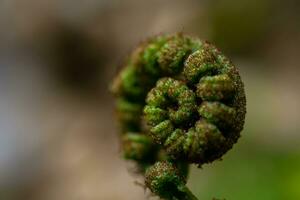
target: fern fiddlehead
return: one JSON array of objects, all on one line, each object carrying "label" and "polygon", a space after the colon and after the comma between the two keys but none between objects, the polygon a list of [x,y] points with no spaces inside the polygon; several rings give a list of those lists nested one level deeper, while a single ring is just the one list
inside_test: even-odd
[{"label": "fern fiddlehead", "polygon": [[117,100],[116,106],[121,129],[121,137],[125,158],[136,161],[142,174],[145,174],[145,184],[153,193],[165,199],[197,199],[188,189],[185,185],[187,176],[187,165],[193,163],[200,165],[208,163],[220,158],[237,142],[243,127],[246,110],[246,102],[243,84],[236,68],[217,48],[208,43],[192,37],[181,34],[173,35],[162,35],[154,37],[143,43],[134,51],[114,81],[112,88]]}]

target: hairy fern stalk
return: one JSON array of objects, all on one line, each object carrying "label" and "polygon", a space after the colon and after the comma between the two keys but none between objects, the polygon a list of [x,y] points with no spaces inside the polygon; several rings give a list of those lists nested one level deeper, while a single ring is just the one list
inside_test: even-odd
[{"label": "hairy fern stalk", "polygon": [[218,49],[211,44],[183,34],[179,33],[171,35],[161,35],[153,37],[142,43],[135,49],[113,82],[112,90],[116,98],[116,107],[118,119],[120,123],[120,135],[125,159],[136,161],[140,172],[145,176],[145,184],[155,195],[168,200],[193,200],[197,199],[186,186],[189,164],[201,165],[221,158],[237,141],[243,128],[246,110],[246,102],[243,83],[236,68]]}]

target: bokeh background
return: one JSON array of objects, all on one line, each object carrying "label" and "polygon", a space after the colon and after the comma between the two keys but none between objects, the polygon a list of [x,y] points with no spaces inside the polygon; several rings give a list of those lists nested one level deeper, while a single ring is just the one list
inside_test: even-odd
[{"label": "bokeh background", "polygon": [[228,55],[239,69],[245,83],[247,98],[247,114],[245,128],[239,141],[230,152],[225,155],[223,161],[217,161],[200,169],[192,167],[188,185],[199,199],[225,198],[229,200],[300,200],[300,90],[299,67],[300,37],[300,4],[298,0],[142,0],[0,0],[0,200],[129,200],[156,199],[141,187],[142,179],[134,174],[134,165],[122,160],[118,139],[117,125],[114,114],[113,99],[108,90],[109,84],[125,58],[138,42],[154,34],[182,31],[212,42]]}]

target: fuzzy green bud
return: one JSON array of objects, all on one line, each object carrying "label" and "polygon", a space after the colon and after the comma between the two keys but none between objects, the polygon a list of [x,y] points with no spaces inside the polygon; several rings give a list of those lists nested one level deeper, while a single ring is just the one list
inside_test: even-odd
[{"label": "fuzzy green bud", "polygon": [[166,161],[162,162],[158,162],[146,170],[145,177],[146,178],[145,183],[148,188],[155,194],[161,197],[162,198],[169,200],[177,199],[178,200],[196,200],[197,198],[193,196],[186,186],[185,187],[186,182],[185,178],[181,176],[178,170],[175,165],[170,162]]},{"label": "fuzzy green bud", "polygon": [[[195,163],[199,165],[212,162],[220,158],[237,142],[244,125],[246,110],[246,101],[244,87],[237,68],[213,45],[183,34],[176,34],[172,35],[162,35],[154,37],[140,44],[130,57],[114,81],[112,90],[117,99],[117,110],[124,144],[125,158],[136,161],[140,165],[147,166],[155,164],[146,171],[146,184],[152,192],[166,199],[195,199],[185,187],[185,179],[176,163],[180,163],[185,166],[190,163]],[[164,161],[160,162],[161,152],[163,152]],[[136,134],[131,135],[132,131]],[[149,154],[151,158],[149,163]]]}]

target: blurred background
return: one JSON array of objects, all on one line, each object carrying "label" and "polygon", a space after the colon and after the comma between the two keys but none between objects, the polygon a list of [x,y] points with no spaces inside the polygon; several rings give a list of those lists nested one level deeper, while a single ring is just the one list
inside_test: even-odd
[{"label": "blurred background", "polygon": [[0,0],[0,200],[115,200],[119,199],[128,200],[156,199],[138,185],[143,181],[132,173],[135,167],[121,159],[116,120],[114,114],[113,99],[108,90],[109,83],[125,58],[138,42],[154,34],[182,31],[212,42],[228,55],[239,69],[246,87],[247,107],[246,125],[241,138],[231,151],[226,154],[223,161],[217,161],[210,165],[205,165],[202,170],[192,167],[188,185],[199,199],[225,198],[229,200],[300,200],[300,81],[299,77],[300,27],[300,4],[298,0],[151,0],[50,0]]}]

